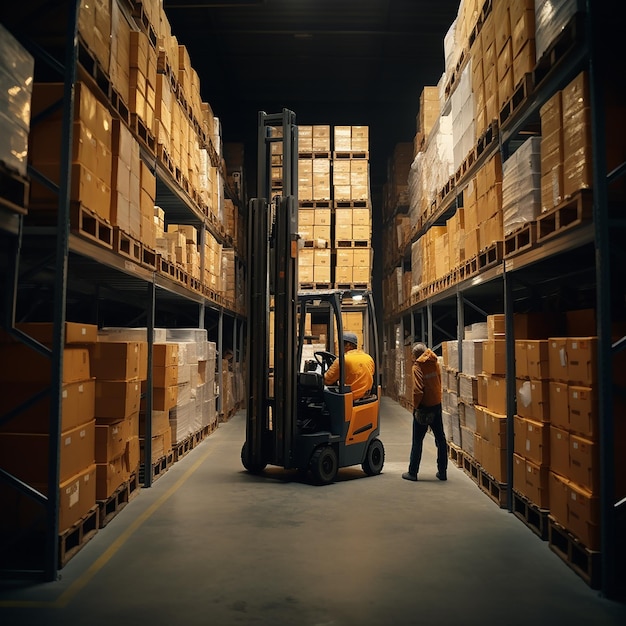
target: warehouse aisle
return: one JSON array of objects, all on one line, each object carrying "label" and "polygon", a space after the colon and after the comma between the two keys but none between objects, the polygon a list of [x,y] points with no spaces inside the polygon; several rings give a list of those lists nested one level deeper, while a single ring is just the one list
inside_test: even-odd
[{"label": "warehouse aisle", "polygon": [[427,438],[419,483],[400,480],[408,458],[411,414],[395,403],[384,398],[381,436],[388,454],[383,474],[368,479],[359,468],[341,470],[337,483],[323,488],[298,482],[296,474],[272,468],[263,478],[245,473],[239,459],[246,421],[241,411],[160,478],[151,489],[142,492],[61,571],[62,580],[56,583],[0,590],[0,622],[5,626],[23,625],[108,626],[112,624],[187,625],[355,626],[505,623],[509,625],[560,623],[606,625],[626,624],[626,606],[609,603],[592,590],[514,516],[496,506],[461,470],[451,465],[447,484],[435,479],[435,448],[431,437]]}]

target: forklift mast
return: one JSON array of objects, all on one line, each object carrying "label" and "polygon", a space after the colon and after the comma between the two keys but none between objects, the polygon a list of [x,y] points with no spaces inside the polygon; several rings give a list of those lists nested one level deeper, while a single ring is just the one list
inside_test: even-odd
[{"label": "forklift mast", "polygon": [[[257,197],[250,201],[248,219],[248,273],[247,300],[249,320],[247,338],[247,367],[246,386],[247,398],[246,451],[248,467],[263,466],[267,463],[289,467],[293,434],[293,418],[297,409],[296,351],[297,279],[298,140],[295,113],[285,108],[281,114],[268,114],[262,111],[258,115],[258,158]],[[268,374],[273,363],[273,391],[270,387]]]}]

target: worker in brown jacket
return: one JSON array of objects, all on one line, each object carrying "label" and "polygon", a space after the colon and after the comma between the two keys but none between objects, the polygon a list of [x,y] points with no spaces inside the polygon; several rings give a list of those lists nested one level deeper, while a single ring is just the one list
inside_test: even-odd
[{"label": "worker in brown jacket", "polygon": [[413,415],[412,444],[408,472],[402,473],[402,478],[411,481],[416,481],[422,455],[423,441],[429,426],[432,430],[437,448],[437,478],[443,481],[447,480],[447,467],[448,457],[447,444],[443,428],[441,399],[442,401],[442,392],[441,374],[436,354],[422,343],[415,343],[412,348],[413,364],[412,368],[413,382]]}]

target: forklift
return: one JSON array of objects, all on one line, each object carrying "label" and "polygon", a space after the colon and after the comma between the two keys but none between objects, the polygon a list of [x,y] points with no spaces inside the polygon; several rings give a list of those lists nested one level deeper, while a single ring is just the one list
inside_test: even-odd
[{"label": "forklift", "polygon": [[[379,411],[381,391],[377,325],[372,295],[369,290],[314,289],[298,292],[298,150],[295,114],[286,108],[279,114],[258,113],[258,161],[257,198],[250,200],[248,218],[248,274],[247,297],[248,314],[246,390],[246,439],[241,452],[242,465],[251,474],[260,474],[269,465],[298,470],[303,477],[310,472],[316,484],[325,485],[335,481],[339,469],[360,464],[366,476],[381,474],[386,453],[379,437]],[[375,359],[374,381],[369,393],[355,401],[350,386],[345,383],[345,353],[342,339],[346,314],[361,315],[363,348]],[[339,359],[340,379],[332,386],[324,385],[324,374],[335,359]],[[312,333],[310,321],[315,320],[315,329],[323,328],[323,333]]]}]

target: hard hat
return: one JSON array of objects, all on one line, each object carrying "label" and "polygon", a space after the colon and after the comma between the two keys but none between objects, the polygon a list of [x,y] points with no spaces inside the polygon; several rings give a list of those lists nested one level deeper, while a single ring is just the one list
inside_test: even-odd
[{"label": "hard hat", "polygon": [[347,331],[343,333],[343,341],[346,342],[353,344],[356,347],[358,344],[358,342],[356,334],[352,332]]}]

